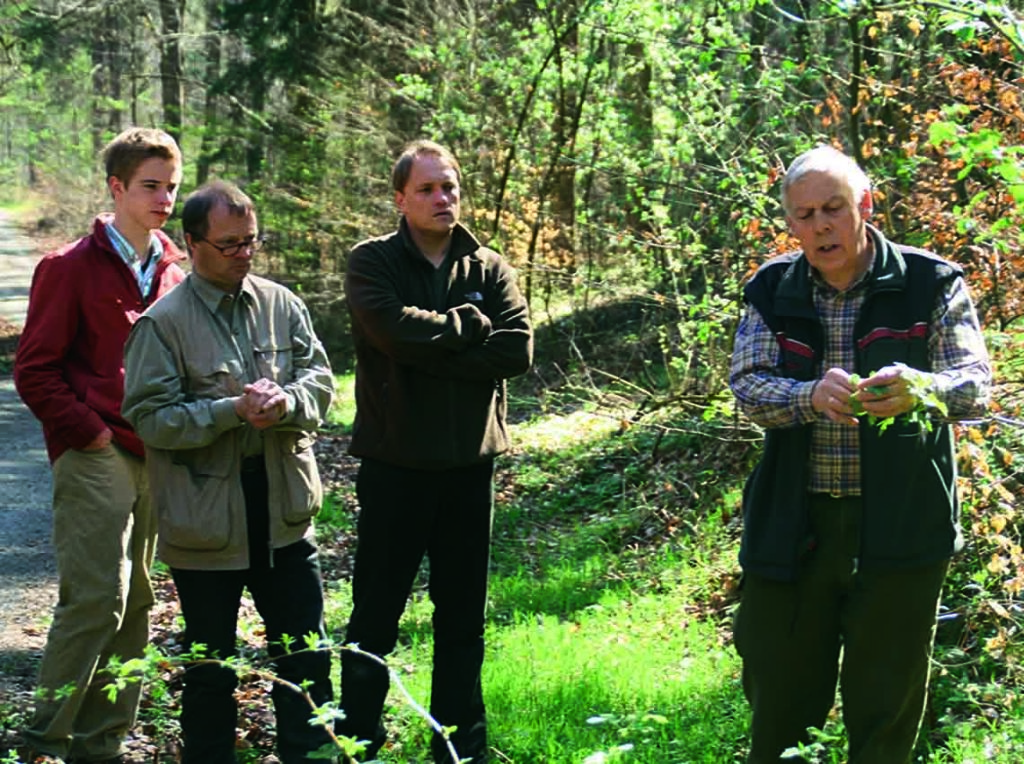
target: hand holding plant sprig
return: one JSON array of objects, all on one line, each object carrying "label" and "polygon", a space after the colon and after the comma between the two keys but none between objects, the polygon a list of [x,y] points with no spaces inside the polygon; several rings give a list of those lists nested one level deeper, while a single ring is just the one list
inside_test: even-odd
[{"label": "hand holding plant sprig", "polygon": [[894,363],[862,379],[858,374],[850,374],[839,368],[829,369],[821,380],[816,383],[812,393],[812,407],[835,421],[856,426],[859,416],[868,416],[870,424],[877,426],[882,432],[899,417],[905,417],[908,422],[917,422],[925,430],[931,430],[930,412],[934,411],[944,416],[948,413],[945,403],[938,398],[931,384],[931,375],[911,368],[901,363]]}]

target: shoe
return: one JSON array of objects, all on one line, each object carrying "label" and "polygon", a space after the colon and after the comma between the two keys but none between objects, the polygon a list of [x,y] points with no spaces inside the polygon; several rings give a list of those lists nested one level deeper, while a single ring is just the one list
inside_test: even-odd
[{"label": "shoe", "polygon": [[36,751],[25,746],[18,746],[15,750],[16,761],[25,764],[33,764],[42,759],[42,755],[37,752]]},{"label": "shoe", "polygon": [[15,752],[17,757],[16,761],[22,764],[35,764],[45,762],[55,762],[59,759],[36,749],[26,744],[16,747]]}]

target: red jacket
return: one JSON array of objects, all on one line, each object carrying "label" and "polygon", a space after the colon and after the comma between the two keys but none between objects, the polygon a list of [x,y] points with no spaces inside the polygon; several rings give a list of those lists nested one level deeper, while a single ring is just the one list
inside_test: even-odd
[{"label": "red jacket", "polygon": [[108,426],[116,443],[138,456],[144,456],[143,444],[120,414],[124,385],[123,349],[132,325],[146,307],[178,284],[185,276],[178,264],[186,258],[164,233],[157,232],[165,248],[148,296],[142,295],[135,276],[111,244],[104,226],[113,220],[110,214],[97,216],[91,234],[43,258],[36,267],[32,281],[27,318],[17,348],[14,367],[14,381],[20,397],[41,422],[51,464],[68,449],[83,449]]}]

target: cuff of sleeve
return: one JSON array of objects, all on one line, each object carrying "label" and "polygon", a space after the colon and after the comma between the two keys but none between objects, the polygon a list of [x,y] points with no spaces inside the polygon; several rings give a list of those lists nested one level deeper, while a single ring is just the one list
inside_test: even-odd
[{"label": "cuff of sleeve", "polygon": [[74,428],[68,431],[64,437],[71,448],[75,450],[81,450],[90,444],[107,426],[103,419],[99,415],[94,412],[90,411],[88,418],[83,422]]},{"label": "cuff of sleeve", "polygon": [[926,382],[925,387],[925,391],[933,395],[943,403],[948,403],[947,399],[953,386],[953,381],[945,375],[927,372],[921,372],[925,377]]},{"label": "cuff of sleeve", "polygon": [[244,420],[240,418],[235,410],[233,398],[225,398],[213,402],[211,406],[211,410],[214,422],[217,428],[222,431],[233,429],[241,425]]},{"label": "cuff of sleeve", "polygon": [[795,413],[798,423],[805,424],[814,421],[818,416],[813,407],[812,400],[814,390],[820,380],[815,380],[797,386],[794,399]]},{"label": "cuff of sleeve", "polygon": [[292,392],[285,390],[286,400],[286,408],[285,412],[279,421],[279,424],[287,424],[294,420],[296,409],[296,399]]}]

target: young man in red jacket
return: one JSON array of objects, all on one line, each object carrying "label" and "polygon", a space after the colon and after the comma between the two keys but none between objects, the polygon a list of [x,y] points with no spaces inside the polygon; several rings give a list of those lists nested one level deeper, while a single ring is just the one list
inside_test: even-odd
[{"label": "young man in red jacket", "polygon": [[[102,670],[112,655],[125,660],[141,656],[148,639],[149,612],[154,600],[149,574],[155,547],[156,523],[151,513],[142,444],[120,413],[124,383],[123,348],[133,322],[151,304],[185,278],[177,264],[184,256],[161,230],[172,212],[182,175],[181,153],[173,138],[159,129],[129,128],[103,150],[108,185],[115,211],[97,216],[91,234],[43,258],[34,273],[26,322],[15,359],[14,378],[20,397],[41,422],[53,473],[53,539],[59,578],[59,595],[40,670],[40,697],[31,723],[23,732],[29,752],[60,757],[68,762],[120,762],[124,737],[135,720],[141,688],[136,683],[110,701],[103,689],[110,679]],[[59,691],[70,685],[75,689],[69,695]]]}]

